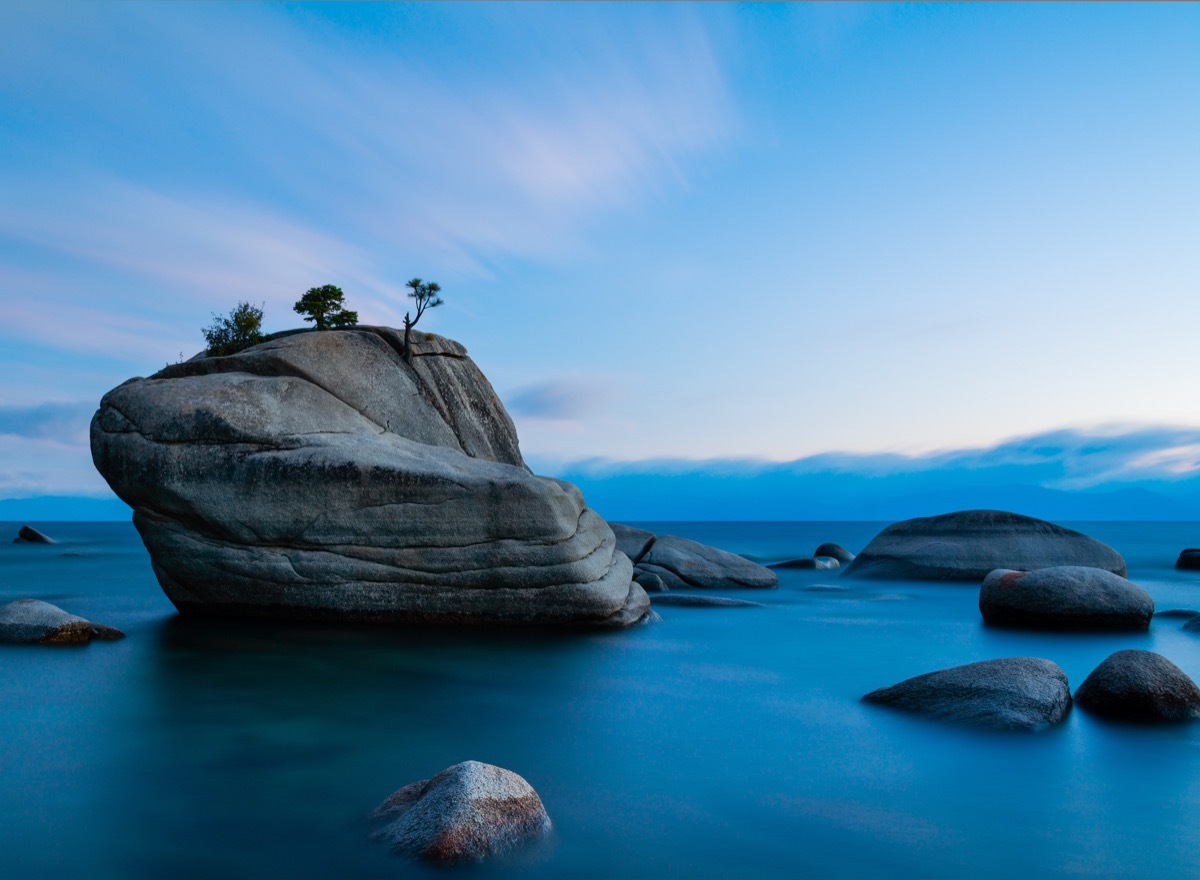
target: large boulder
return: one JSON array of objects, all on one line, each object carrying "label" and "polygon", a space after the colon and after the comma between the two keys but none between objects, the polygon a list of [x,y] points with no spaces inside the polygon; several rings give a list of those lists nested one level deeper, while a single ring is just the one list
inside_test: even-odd
[{"label": "large boulder", "polygon": [[90,427],[94,463],[116,493],[129,504],[159,581],[170,600],[183,612],[412,622],[630,625],[649,613],[648,597],[632,580],[631,562],[617,550],[613,532],[569,483],[532,475],[521,458],[515,428],[488,381],[458,343],[431,334],[415,333],[411,364],[402,357],[401,333],[391,328],[362,327],[349,330],[289,333],[228,357],[202,357],[168,367],[148,379],[132,379],[105,395]]},{"label": "large boulder", "polygon": [[1110,718],[1133,721],[1183,721],[1200,718],[1200,690],[1191,678],[1168,659],[1159,654],[1143,650],[1130,649],[1116,652],[1109,656],[1084,680],[1075,693],[1075,701],[1087,711]]},{"label": "large boulder", "polygon": [[451,862],[483,859],[545,834],[551,828],[551,821],[538,794],[520,775],[499,767],[475,761],[467,761],[450,767],[429,779],[409,784],[392,794],[372,815],[391,822],[374,836],[388,843],[394,852],[434,861]]},{"label": "large boulder", "polygon": [[898,522],[881,531],[854,560],[842,569],[843,576],[886,579],[967,580],[979,581],[995,569],[1029,570],[1059,565],[1089,566],[1106,570],[1122,576],[1126,575],[1125,561],[1115,550],[1083,534],[1042,520],[1003,511],[972,510]]},{"label": "large boulder", "polygon": [[123,638],[124,634],[112,627],[92,623],[45,601],[31,599],[19,599],[0,606],[0,642],[23,644],[62,645],[77,645],[86,644],[94,639],[111,640]]},{"label": "large boulder", "polygon": [[988,574],[980,589],[979,606],[983,619],[990,625],[1019,628],[1067,630],[1146,630],[1154,611],[1154,601],[1146,591],[1123,577],[1101,569],[1081,566],[1055,566],[1027,572],[999,569]]},{"label": "large boulder", "polygon": [[978,662],[924,674],[866,694],[862,700],[934,718],[1000,729],[1038,730],[1059,722],[1070,709],[1071,697],[1066,675],[1054,662],[1040,658],[1017,657]]},{"label": "large boulder", "polygon": [[774,588],[778,582],[776,574],[765,567],[732,553],[677,536],[665,535],[657,537],[638,562],[638,570],[656,574],[670,590],[687,589]]}]

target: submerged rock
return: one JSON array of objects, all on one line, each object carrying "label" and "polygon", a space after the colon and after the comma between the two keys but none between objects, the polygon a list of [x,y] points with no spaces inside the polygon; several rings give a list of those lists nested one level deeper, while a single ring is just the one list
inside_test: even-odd
[{"label": "submerged rock", "polygon": [[93,640],[113,640],[123,638],[125,634],[112,627],[95,624],[44,601],[32,599],[20,599],[0,606],[0,642],[27,644],[60,645],[76,645],[85,644]]},{"label": "submerged rock", "polygon": [[990,625],[1021,628],[1071,630],[1146,630],[1154,611],[1154,601],[1147,592],[1121,576],[1100,569],[1081,566],[1055,566],[1027,572],[1000,569],[987,574],[980,591],[979,607],[984,620]]},{"label": "submerged rock", "polygon": [[817,547],[813,554],[814,557],[830,557],[837,560],[841,564],[845,565],[851,562],[855,559],[855,555],[836,543],[824,543]]},{"label": "submerged rock", "polygon": [[1076,690],[1075,699],[1081,707],[1092,713],[1116,719],[1136,721],[1185,721],[1200,717],[1200,690],[1191,678],[1167,658],[1149,651],[1131,649],[1115,652],[1102,662]]},{"label": "submerged rock", "polygon": [[430,779],[412,783],[396,791],[372,814],[374,818],[389,819],[390,823],[373,836],[388,843],[394,852],[434,861],[451,862],[483,859],[550,831],[551,821],[538,794],[521,776],[500,767],[475,761],[467,761],[447,768]]},{"label": "submerged rock", "polygon": [[1182,551],[1176,561],[1175,566],[1176,570],[1200,570],[1200,548],[1187,548]]},{"label": "submerged rock", "polygon": [[634,574],[634,580],[647,594],[667,592],[668,588],[659,576],[651,572],[638,569],[635,565]]},{"label": "submerged rock", "polygon": [[58,543],[38,530],[26,525],[22,525],[18,533],[17,537],[13,539],[13,543],[24,543],[53,544]]},{"label": "submerged rock", "polygon": [[1054,662],[1040,658],[1017,657],[978,662],[916,676],[892,686],[873,691],[862,697],[865,701],[939,719],[1001,729],[1036,730],[1058,723],[1070,710],[1071,696],[1066,675]]},{"label": "submerged rock", "polygon": [[778,580],[774,572],[743,557],[687,539],[671,535],[658,536],[638,564],[638,569],[656,574],[669,589],[692,589],[771,588],[777,586]]},{"label": "submerged rock", "polygon": [[819,557],[803,557],[770,564],[766,567],[771,569],[796,570],[830,570],[838,568],[840,564],[837,559],[829,556]]},{"label": "submerged rock", "polygon": [[631,625],[648,613],[649,603],[608,525],[586,506],[576,486],[531,474],[521,458],[514,426],[488,381],[457,342],[417,332],[411,364],[401,356],[401,333],[386,327],[360,327],[348,330],[291,333],[227,357],[198,357],[120,386],[105,395],[90,428],[94,463],[116,493],[129,505],[160,584],[181,612],[406,622]]},{"label": "submerged rock", "polygon": [[652,605],[664,605],[688,607],[765,607],[760,603],[723,597],[707,596],[669,592],[671,593],[652,594],[651,599]]},{"label": "submerged rock", "polygon": [[1080,533],[1042,520],[1008,512],[985,510],[972,510],[898,522],[881,531],[843,571],[843,576],[889,579],[960,580],[981,580],[995,569],[1029,570],[1060,565],[1090,566],[1125,576],[1126,568],[1123,558],[1112,548]]}]

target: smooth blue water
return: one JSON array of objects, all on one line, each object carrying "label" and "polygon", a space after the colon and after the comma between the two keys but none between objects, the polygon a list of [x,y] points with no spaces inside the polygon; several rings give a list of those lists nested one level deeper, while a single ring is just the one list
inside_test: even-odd
[{"label": "smooth blue water", "polygon": [[[397,787],[469,758],[519,771],[538,789],[556,825],[553,840],[509,860],[452,870],[488,877],[906,877],[1179,877],[1200,873],[1200,724],[1154,728],[1105,723],[1076,710],[1057,729],[1034,735],[988,733],[921,720],[858,702],[862,693],[924,671],[997,656],[1040,655],[1061,664],[1075,687],[1109,652],[1130,646],[1160,651],[1200,680],[1200,638],[1182,631],[1180,620],[1156,618],[1149,634],[1057,635],[983,629],[974,586],[840,581],[836,572],[782,571],[779,590],[738,593],[768,606],[748,609],[661,608],[662,624],[606,634],[454,633],[289,625],[193,624],[179,618],[158,589],[136,532],[124,523],[35,524],[63,542],[51,547],[0,544],[0,601],[32,595],[127,632],[128,639],[79,649],[0,646],[0,877],[438,877],[445,872],[395,857],[371,842],[365,814]],[[1200,523],[1094,523],[1075,526],[1119,549],[1160,608],[1200,607],[1200,576],[1171,568],[1180,548],[1200,544]],[[883,523],[678,523],[648,525],[768,561],[808,554],[823,540],[859,550]],[[819,582],[848,587],[844,592],[805,591]],[[0,536],[14,535],[18,524],[0,524]]]}]

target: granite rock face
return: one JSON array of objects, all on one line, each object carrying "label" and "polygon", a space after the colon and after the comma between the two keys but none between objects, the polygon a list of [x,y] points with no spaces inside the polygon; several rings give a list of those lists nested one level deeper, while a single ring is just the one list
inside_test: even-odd
[{"label": "granite rock face", "polygon": [[0,606],[0,642],[23,644],[62,645],[77,645],[86,644],[93,640],[113,640],[123,638],[124,634],[115,628],[92,623],[45,601],[31,599],[21,599]]},{"label": "granite rock face", "polygon": [[1137,585],[1111,572],[1083,566],[1055,566],[1027,572],[1000,569],[992,572],[984,579],[979,596],[979,607],[984,620],[990,625],[1018,628],[1068,630],[1146,630],[1154,613],[1154,603],[1151,596]]},{"label": "granite rock face", "polygon": [[483,859],[545,834],[550,830],[551,821],[538,794],[522,777],[506,769],[475,761],[467,761],[447,768],[430,779],[409,784],[392,794],[372,815],[391,822],[374,836],[388,843],[394,852],[439,862],[457,862]]},{"label": "granite rock face", "polygon": [[181,612],[415,622],[630,625],[648,614],[649,603],[608,525],[587,507],[574,485],[532,475],[521,458],[515,428],[491,386],[460,345],[433,334],[416,333],[411,365],[401,355],[401,333],[391,328],[361,327],[349,330],[288,333],[229,357],[197,357],[144,379],[133,379],[105,394],[91,427],[93,462],[117,495],[129,504],[161,586]]},{"label": "granite rock face", "polygon": [[884,529],[842,571],[843,576],[888,579],[949,580],[981,580],[995,569],[1030,570],[1060,565],[1085,566],[1103,569],[1122,576],[1126,574],[1125,560],[1112,548],[1080,533],[1042,520],[1003,511],[971,510],[899,522]]},{"label": "granite rock face", "polygon": [[1099,715],[1128,721],[1184,721],[1200,718],[1200,690],[1191,678],[1168,659],[1156,653],[1142,650],[1121,650],[1110,655],[1089,675],[1076,691],[1075,698],[1080,707]]},{"label": "granite rock face", "polygon": [[924,674],[866,694],[862,700],[934,718],[999,729],[1022,730],[1038,730],[1055,724],[1064,718],[1071,706],[1071,696],[1066,676],[1058,665],[1046,659],[1018,657],[978,662]]}]

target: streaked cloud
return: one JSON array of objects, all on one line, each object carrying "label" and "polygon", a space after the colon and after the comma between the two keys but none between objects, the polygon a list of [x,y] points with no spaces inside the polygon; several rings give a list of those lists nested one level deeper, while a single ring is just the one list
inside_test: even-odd
[{"label": "streaked cloud", "polygon": [[591,414],[615,398],[614,392],[598,383],[579,380],[571,381],[562,380],[528,385],[513,390],[508,397],[507,408],[514,416],[536,419],[574,420]]},{"label": "streaked cloud", "polygon": [[75,401],[71,402],[49,402],[34,406],[0,406],[0,435],[13,437],[49,439],[64,443],[76,444],[86,441],[90,421],[96,409],[96,403],[91,401]]}]

